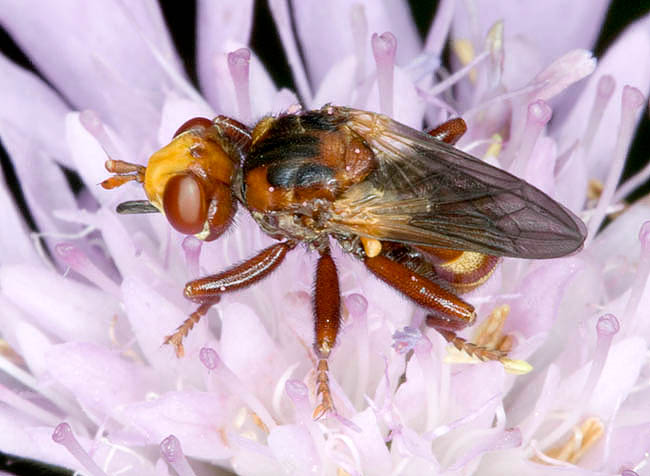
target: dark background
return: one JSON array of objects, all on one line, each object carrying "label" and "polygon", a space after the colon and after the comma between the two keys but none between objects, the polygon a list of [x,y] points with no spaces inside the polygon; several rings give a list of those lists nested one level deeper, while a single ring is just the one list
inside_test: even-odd
[{"label": "dark background", "polygon": [[[295,90],[289,67],[284,56],[282,46],[276,33],[272,18],[265,1],[258,0],[254,19],[251,46],[265,65],[274,67],[270,72],[278,87],[286,87]],[[196,84],[194,30],[196,9],[194,1],[163,1],[162,8],[176,46],[191,79]],[[603,28],[596,44],[595,53],[597,57],[601,55],[628,24],[650,12],[650,0],[633,1],[627,0],[612,0]],[[623,179],[632,175],[650,161],[650,122],[646,108],[624,170]],[[0,451],[0,470],[19,475],[52,475],[73,474],[70,471],[7,455]],[[30,216],[10,162],[4,150],[0,146],[0,162],[5,179],[31,228],[35,230],[34,223]],[[418,29],[423,37],[430,26],[438,1],[428,1],[409,0]],[[5,31],[0,28],[0,51],[12,60],[26,68],[36,71],[29,60],[12,41]],[[629,198],[633,200],[650,193],[650,184],[646,183],[644,187],[634,192]],[[79,188],[80,183],[75,174],[68,171],[67,175],[73,187]]]}]

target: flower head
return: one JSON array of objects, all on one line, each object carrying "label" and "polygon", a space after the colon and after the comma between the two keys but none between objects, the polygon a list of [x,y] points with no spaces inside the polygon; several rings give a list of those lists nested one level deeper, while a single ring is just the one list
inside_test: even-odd
[{"label": "flower head", "polygon": [[[169,475],[169,465],[180,475],[203,474],[217,465],[240,474],[630,474],[645,467],[650,439],[650,415],[647,411],[650,325],[646,315],[650,266],[650,207],[644,199],[629,207],[621,200],[640,178],[618,185],[627,151],[650,86],[650,21],[647,17],[629,27],[597,63],[589,52],[608,3],[546,1],[543,6],[481,0],[465,3],[444,0],[423,43],[403,3],[268,0],[297,91],[277,89],[249,43],[254,2],[198,2],[198,93],[185,76],[157,6],[148,2],[125,4],[71,0],[28,6],[2,1],[0,20],[49,83],[0,57],[0,137],[12,160],[27,205],[40,233],[33,238],[6,188],[0,188],[0,294],[2,451],[94,474]],[[465,296],[478,310],[478,323],[461,334],[478,345],[510,351],[511,361],[482,363],[452,349],[440,334],[422,325],[425,313],[370,275],[363,265],[335,247],[332,254],[339,268],[344,322],[330,360],[330,383],[337,413],[315,422],[311,416],[316,403],[311,296],[315,259],[305,248],[292,252],[277,272],[249,289],[225,295],[185,339],[185,357],[178,359],[164,340],[195,308],[181,294],[185,281],[224,269],[275,242],[241,209],[234,228],[210,244],[176,233],[160,215],[115,216],[115,204],[144,197],[137,186],[107,191],[96,185],[106,178],[105,158],[141,162],[170,140],[175,130],[190,117],[224,114],[251,124],[268,114],[321,107],[325,102],[382,112],[414,128],[430,127],[460,114],[470,127],[457,147],[524,178],[584,218],[591,233],[582,252],[549,261],[504,260],[487,282]],[[78,173],[83,185],[75,194],[62,170]],[[452,71],[440,65],[445,41],[451,46]]]}]

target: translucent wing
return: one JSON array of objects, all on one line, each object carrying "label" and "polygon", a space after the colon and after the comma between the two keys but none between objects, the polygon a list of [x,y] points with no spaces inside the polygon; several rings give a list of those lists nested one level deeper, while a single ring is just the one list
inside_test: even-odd
[{"label": "translucent wing", "polygon": [[586,235],[585,225],[573,213],[533,186],[502,170],[489,165],[455,148],[381,115],[355,110],[342,110],[349,118],[345,125],[363,138],[374,152],[379,166],[361,183],[351,186],[335,203],[329,224],[333,232],[342,231],[384,240],[480,252],[486,254],[527,258],[551,258],[566,255],[581,247]]}]

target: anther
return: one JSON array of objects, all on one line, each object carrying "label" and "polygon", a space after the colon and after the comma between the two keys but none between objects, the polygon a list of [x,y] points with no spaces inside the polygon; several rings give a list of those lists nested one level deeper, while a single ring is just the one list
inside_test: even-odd
[{"label": "anther", "polygon": [[179,440],[174,435],[170,435],[160,442],[160,448],[161,454],[164,459],[176,472],[180,476],[196,476],[195,472],[191,468],[184,454]]},{"label": "anther", "polygon": [[107,476],[105,472],[98,466],[90,456],[82,447],[74,435],[69,424],[64,422],[57,425],[52,435],[53,441],[65,447],[73,457],[75,457],[79,462],[88,472],[91,476]]}]

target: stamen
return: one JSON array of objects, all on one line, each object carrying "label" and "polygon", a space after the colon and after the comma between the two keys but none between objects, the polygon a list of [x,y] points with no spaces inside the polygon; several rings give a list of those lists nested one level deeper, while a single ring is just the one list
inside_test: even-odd
[{"label": "stamen", "polygon": [[586,452],[598,442],[604,433],[604,426],[601,420],[595,417],[586,419],[579,427],[573,429],[574,434],[562,445],[547,451],[544,453],[549,457],[560,461],[564,461],[575,464],[583,457]]},{"label": "stamen", "polygon": [[[451,46],[454,53],[455,53],[462,65],[469,66],[475,60],[476,56],[473,43],[468,39],[461,38],[453,41]],[[468,74],[471,82],[475,83],[477,78],[475,69],[471,68]]]},{"label": "stamen", "polygon": [[[442,81],[438,83],[429,90],[425,92],[431,96],[435,96],[450,88],[456,83],[466,76],[471,74],[472,70],[490,56],[488,51],[484,51],[470,61],[463,67]],[[467,117],[465,113],[463,117]]]},{"label": "stamen", "polygon": [[168,435],[160,444],[161,455],[164,459],[176,472],[180,476],[196,476],[196,473],[192,470],[183,452],[179,440],[173,435]]},{"label": "stamen", "polygon": [[639,304],[647,283],[650,272],[650,221],[645,221],[641,227],[639,234],[639,239],[641,243],[641,253],[635,276],[628,301],[625,308],[623,316],[627,335],[635,335],[644,321],[636,317],[639,316]]},{"label": "stamen", "polygon": [[298,419],[306,423],[311,421],[310,415],[311,411],[308,397],[309,391],[307,387],[302,381],[291,379],[285,383],[285,390],[289,398],[290,398],[294,405],[299,418]]},{"label": "stamen", "polygon": [[494,349],[498,348],[504,339],[502,332],[503,326],[510,312],[510,306],[504,303],[503,305],[496,307],[484,321],[478,327],[472,340],[476,345]]},{"label": "stamen", "polygon": [[197,277],[199,274],[199,260],[202,247],[203,241],[193,236],[187,236],[182,243],[182,248],[184,252],[186,264],[191,277]]},{"label": "stamen", "polygon": [[619,323],[615,316],[611,314],[605,314],[598,319],[596,326],[597,336],[597,340],[589,374],[586,380],[585,385],[582,391],[582,397],[577,401],[584,402],[588,402],[596,386],[604,368],[611,345],[614,335],[619,332],[620,327]]},{"label": "stamen", "polygon": [[216,377],[222,385],[224,385],[230,393],[239,397],[259,418],[263,424],[263,429],[267,434],[270,428],[274,428],[276,423],[263,404],[254,394],[247,389],[243,382],[239,379],[235,373],[230,370],[220,358],[215,350],[209,347],[203,347],[198,354],[201,362],[205,367],[214,372]]},{"label": "stamen", "polygon": [[121,291],[118,285],[114,282],[104,273],[88,259],[87,255],[72,243],[67,242],[55,244],[55,252],[61,259],[67,265],[76,272],[96,285],[101,289],[114,296],[119,296]]},{"label": "stamen", "polygon": [[483,157],[484,160],[487,160],[498,157],[502,149],[503,145],[503,137],[499,134],[494,134],[491,138],[491,142]]},{"label": "stamen", "polygon": [[361,3],[356,3],[350,7],[350,24],[353,38],[353,42],[356,61],[355,74],[355,83],[358,85],[364,81],[365,75],[366,49],[368,30],[367,20],[365,12],[365,8]]},{"label": "stamen", "polygon": [[79,120],[82,126],[94,137],[105,152],[107,156],[116,159],[121,155],[117,147],[106,131],[98,115],[93,110],[84,110],[79,113]]},{"label": "stamen", "polygon": [[421,332],[416,328],[407,326],[402,330],[395,331],[392,337],[393,341],[392,347],[398,354],[403,355],[415,349],[415,347],[422,338]]},{"label": "stamen", "polygon": [[394,93],[393,92],[394,72],[395,58],[397,43],[396,37],[391,32],[386,32],[381,35],[373,33],[371,41],[373,53],[377,67],[377,81],[379,96],[380,112],[387,115],[392,116],[393,112]]},{"label": "stamen", "polygon": [[537,141],[543,129],[550,119],[552,114],[552,110],[545,101],[540,99],[529,104],[527,112],[527,119],[524,131],[520,139],[520,144],[517,150],[516,157],[513,164],[510,164],[510,168],[513,173],[520,176],[524,175],[530,156]]},{"label": "stamen", "polygon": [[488,82],[487,87],[490,91],[495,88],[500,84],[503,70],[504,54],[504,43],[503,39],[504,33],[504,28],[503,21],[498,21],[489,29],[486,40],[486,48],[490,53],[491,60],[488,67],[487,76]]},{"label": "stamen", "polygon": [[249,48],[241,48],[227,55],[229,72],[233,81],[238,106],[239,118],[242,122],[247,123],[251,121],[251,108],[249,78],[249,69],[251,54]]},{"label": "stamen", "polygon": [[621,119],[616,145],[613,156],[614,156],[610,170],[606,180],[603,192],[593,215],[588,224],[588,234],[585,244],[585,248],[590,244],[601,225],[604,219],[608,208],[612,201],[617,183],[618,183],[622,172],[626,157],[633,135],[636,123],[637,114],[640,108],[644,103],[644,99],[642,93],[636,88],[629,86],[624,86],[622,96]]},{"label": "stamen", "polygon": [[610,75],[603,75],[598,82],[593,105],[590,113],[587,127],[583,136],[583,146],[586,156],[590,152],[593,140],[603,116],[603,113],[613,94],[616,84],[615,79]]},{"label": "stamen", "polygon": [[424,50],[428,53],[438,56],[440,56],[444,47],[450,28],[453,17],[456,1],[457,0],[441,0],[438,4],[434,18],[425,42]]},{"label": "stamen", "polygon": [[72,432],[70,425],[64,422],[57,425],[52,435],[53,441],[60,444],[66,448],[72,456],[76,458],[91,476],[108,476],[94,461],[90,456],[82,447]]}]

